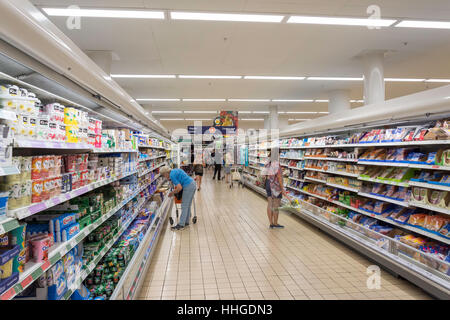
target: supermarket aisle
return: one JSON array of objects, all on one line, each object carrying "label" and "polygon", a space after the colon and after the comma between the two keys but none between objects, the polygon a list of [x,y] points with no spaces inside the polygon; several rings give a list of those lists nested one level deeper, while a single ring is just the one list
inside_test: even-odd
[{"label": "supermarket aisle", "polygon": [[397,279],[382,270],[381,290],[369,290],[366,286],[366,268],[373,263],[294,216],[282,213],[279,222],[287,227],[283,230],[272,230],[268,228],[266,214],[266,200],[250,190],[236,187],[230,191],[223,183],[211,181],[210,173],[204,179],[202,191],[197,194],[198,223],[178,233],[171,232],[169,223],[162,236],[138,299],[424,299],[429,298],[424,292],[406,281]]}]

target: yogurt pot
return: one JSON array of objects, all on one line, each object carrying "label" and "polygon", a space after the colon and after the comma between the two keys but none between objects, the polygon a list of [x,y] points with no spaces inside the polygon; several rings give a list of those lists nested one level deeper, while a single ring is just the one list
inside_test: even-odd
[{"label": "yogurt pot", "polygon": [[50,244],[49,240],[47,235],[43,235],[32,239],[30,242],[32,249],[33,261],[36,262],[47,261],[48,259],[49,244]]}]

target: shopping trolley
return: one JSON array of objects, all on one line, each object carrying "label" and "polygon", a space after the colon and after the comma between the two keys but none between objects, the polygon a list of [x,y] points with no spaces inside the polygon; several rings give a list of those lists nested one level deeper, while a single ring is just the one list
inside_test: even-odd
[{"label": "shopping trolley", "polygon": [[[174,195],[174,200],[175,208],[176,220],[178,224],[179,213],[179,209],[181,213],[181,209],[182,197],[183,190],[180,191],[180,192]],[[194,215],[192,219],[193,224],[196,224],[197,220],[196,208],[195,201],[195,196],[194,194],[193,201],[194,211]],[[173,225],[175,221],[171,215],[169,218],[170,225]]]}]

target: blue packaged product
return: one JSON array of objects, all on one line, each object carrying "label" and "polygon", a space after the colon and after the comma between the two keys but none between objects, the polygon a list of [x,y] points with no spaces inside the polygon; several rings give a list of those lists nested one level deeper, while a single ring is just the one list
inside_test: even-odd
[{"label": "blue packaged product", "polygon": [[49,286],[54,285],[55,281],[54,279],[57,279],[62,276],[64,272],[64,268],[63,263],[60,259],[48,272],[47,270],[47,285]]},{"label": "blue packaged product", "polygon": [[79,289],[75,290],[71,297],[71,300],[90,300],[91,294],[84,285],[81,285],[81,287]]},{"label": "blue packaged product", "polygon": [[63,273],[60,277],[55,280],[53,285],[48,287],[48,300],[59,300],[63,297],[67,290],[67,286],[65,277]]},{"label": "blue packaged product", "polygon": [[80,227],[78,223],[75,223],[61,230],[60,234],[61,242],[64,242],[68,241],[78,234],[80,231]]},{"label": "blue packaged product", "polygon": [[51,220],[51,221],[54,225],[54,230],[57,231],[61,230],[77,222],[75,213],[67,213],[58,216],[52,219]]},{"label": "blue packaged product", "polygon": [[447,222],[439,231],[440,234],[446,237],[450,238],[450,222]]},{"label": "blue packaged product", "polygon": [[19,273],[17,272],[13,272],[11,276],[3,280],[0,280],[0,295],[17,283],[19,280]]},{"label": "blue packaged product", "polygon": [[416,178],[412,178],[409,180],[414,181],[421,182],[425,182],[430,179],[431,173],[431,172],[425,170],[420,172],[418,177]]},{"label": "blue packaged product", "polygon": [[406,162],[418,164],[427,164],[425,163],[427,162],[422,160],[426,159],[426,155],[424,153],[418,152],[413,152],[409,153],[406,160],[407,160]]},{"label": "blue packaged product", "polygon": [[428,164],[434,165],[436,162],[436,157],[437,153],[435,152],[430,152],[428,155],[428,157],[426,161],[427,165]]}]

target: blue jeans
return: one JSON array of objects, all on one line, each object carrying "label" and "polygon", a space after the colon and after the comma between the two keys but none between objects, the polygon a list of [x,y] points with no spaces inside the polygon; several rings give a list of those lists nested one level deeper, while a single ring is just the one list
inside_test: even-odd
[{"label": "blue jeans", "polygon": [[181,215],[179,221],[179,225],[184,226],[188,223],[191,215],[191,208],[193,199],[196,189],[196,184],[194,180],[192,183],[185,187],[183,187],[182,199],[181,208]]}]

